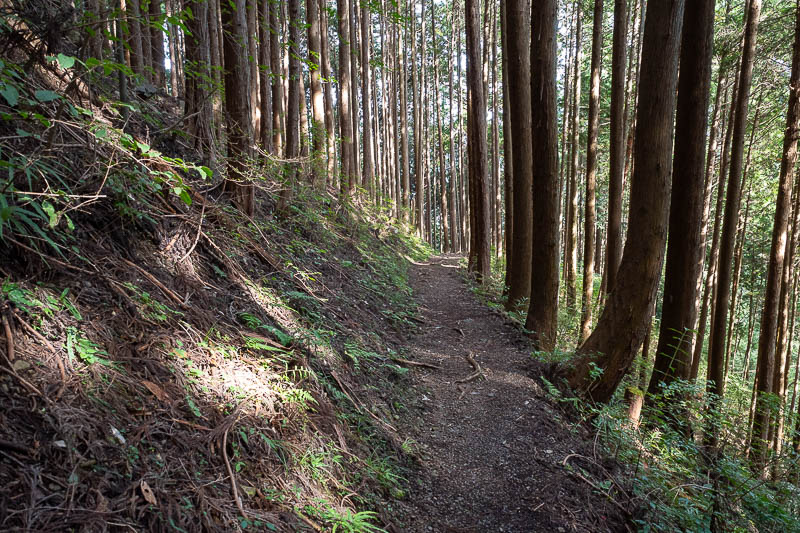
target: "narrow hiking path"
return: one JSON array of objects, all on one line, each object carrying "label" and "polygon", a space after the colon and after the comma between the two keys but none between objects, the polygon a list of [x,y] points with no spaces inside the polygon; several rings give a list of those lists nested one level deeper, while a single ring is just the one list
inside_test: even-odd
[{"label": "narrow hiking path", "polygon": [[[556,410],[545,398],[541,386],[532,378],[541,370],[531,358],[529,344],[518,328],[480,302],[471,293],[458,266],[460,255],[434,256],[427,264],[413,265],[410,280],[421,309],[422,324],[419,334],[409,340],[409,359],[441,367],[437,369],[413,367],[413,379],[420,389],[424,411],[414,433],[423,457],[417,478],[411,480],[411,491],[402,530],[410,532],[511,532],[626,531],[620,511],[587,484],[568,472],[562,462],[572,454],[568,462],[581,466],[579,455],[592,454],[591,445],[569,431]],[[481,368],[478,376],[470,358]]]}]

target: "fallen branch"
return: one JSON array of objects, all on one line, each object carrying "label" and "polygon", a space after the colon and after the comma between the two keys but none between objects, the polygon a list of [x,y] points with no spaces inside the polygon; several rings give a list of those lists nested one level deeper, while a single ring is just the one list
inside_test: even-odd
[{"label": "fallen branch", "polygon": [[348,390],[340,380],[335,371],[331,371],[331,375],[339,386],[341,390],[354,406],[365,412],[372,418],[382,425],[389,429],[395,433],[398,433],[397,429],[387,422],[381,419],[365,406],[357,397],[353,391],[352,396],[348,391]]},{"label": "fallen branch", "polygon": [[8,320],[7,305],[2,311],[2,323],[5,331],[7,351],[6,355],[9,363],[13,363],[15,356],[15,351],[14,340],[10,324]]},{"label": "fallen branch", "polygon": [[183,300],[176,294],[162,283],[154,276],[141,267],[130,261],[124,258],[121,258],[123,262],[139,271],[143,275],[158,288],[168,297],[174,301],[178,305],[182,307],[184,304]]},{"label": "fallen branch", "polygon": [[15,377],[30,393],[43,397],[43,395],[39,389],[23,378],[15,371],[13,369],[7,368],[0,366],[0,371],[3,371]]},{"label": "fallen branch", "polygon": [[196,247],[201,236],[206,207],[207,203],[207,199],[203,198],[202,206],[196,235],[192,245],[188,251],[179,259],[178,263],[181,263],[185,260],[192,254]]},{"label": "fallen branch", "polygon": [[567,470],[568,473],[583,481],[589,485],[598,492],[604,494],[609,501],[622,511],[625,516],[630,517],[631,513],[624,506],[618,502],[604,489],[574,470]]},{"label": "fallen branch", "polygon": [[391,360],[399,364],[410,366],[414,366],[433,369],[438,370],[442,367],[428,363],[412,361],[404,359],[398,358],[391,358]]},{"label": "fallen branch", "polygon": [[481,367],[474,358],[471,353],[465,355],[465,357],[470,364],[473,368],[474,372],[465,378],[456,381],[457,384],[461,384],[470,382],[480,377],[486,380],[486,376]]},{"label": "fallen branch", "polygon": [[226,469],[230,479],[233,496],[238,509],[242,517],[246,517],[246,514],[239,496],[238,490],[234,474],[230,464],[227,452],[227,437],[229,428],[226,428],[223,434],[222,451]]},{"label": "fallen branch", "polygon": [[29,447],[12,442],[0,439],[0,448],[18,452],[26,455],[30,453]]}]

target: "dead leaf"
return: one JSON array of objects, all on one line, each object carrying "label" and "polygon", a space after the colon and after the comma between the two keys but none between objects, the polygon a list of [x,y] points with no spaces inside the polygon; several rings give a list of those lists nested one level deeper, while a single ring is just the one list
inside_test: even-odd
[{"label": "dead leaf", "polygon": [[149,503],[157,506],[157,500],[152,490],[146,481],[142,480],[140,484],[140,488],[142,492],[144,499]]},{"label": "dead leaf", "polygon": [[166,401],[170,398],[165,391],[155,383],[145,380],[141,383],[160,401]]}]

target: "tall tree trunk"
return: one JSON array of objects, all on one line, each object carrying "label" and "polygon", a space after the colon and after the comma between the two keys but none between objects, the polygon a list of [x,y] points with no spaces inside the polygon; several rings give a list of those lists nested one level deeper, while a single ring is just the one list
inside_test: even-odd
[{"label": "tall tree trunk", "polygon": [[467,78],[469,94],[468,103],[468,136],[469,186],[471,198],[472,220],[471,228],[474,244],[470,249],[471,265],[483,283],[488,282],[490,271],[489,200],[487,186],[486,104],[481,69],[481,53],[479,4],[478,0],[465,0],[465,9],[467,56]]},{"label": "tall tree trunk", "polygon": [[[776,417],[773,434],[773,447],[777,456],[782,450],[786,420],[786,407],[788,380],[791,367],[791,351],[794,334],[797,303],[797,296],[798,275],[795,263],[797,248],[800,241],[800,172],[795,172],[794,195],[792,211],[789,223],[790,227],[790,235],[787,250],[784,259],[784,268],[781,285],[781,298],[778,321],[779,326],[778,333],[779,340],[776,346],[776,359],[780,362],[776,365],[773,382],[773,388],[778,394],[780,407]],[[775,462],[772,469],[773,479],[777,478],[779,463]],[[799,127],[795,122],[794,136],[797,140]],[[797,381],[798,377],[796,368],[794,389],[796,394]],[[797,114],[798,121],[800,121],[800,108]],[[788,413],[792,413],[794,409],[793,404]],[[795,164],[797,155],[797,148],[795,148]],[[794,104],[800,107],[800,102]],[[790,94],[790,106],[792,103]]]},{"label": "tall tree trunk", "polygon": [[514,213],[510,230],[512,242],[508,273],[506,280],[508,287],[507,310],[516,309],[523,298],[529,298],[531,291],[531,272],[533,261],[531,249],[533,237],[532,207],[533,201],[532,189],[533,157],[530,149],[532,145],[531,68],[530,0],[506,0],[508,14],[507,49],[503,52],[508,65],[508,70],[515,73],[504,81],[508,87],[509,99],[508,115],[511,126],[510,137],[519,149],[511,149],[512,162],[510,166],[514,169],[512,205],[506,208]]},{"label": "tall tree trunk", "polygon": [[705,159],[705,144],[710,93],[713,48],[714,2],[690,2],[685,9],[680,60],[671,206],[669,220],[669,234],[677,237],[668,243],[660,329],[653,370],[648,388],[648,394],[660,393],[661,384],[668,385],[677,379],[688,379],[692,362],[691,343],[697,310],[696,303],[705,243],[702,237],[702,223],[704,203]]},{"label": "tall tree trunk", "polygon": [[604,273],[604,293],[611,293],[616,283],[616,272],[622,252],[622,235],[621,231],[623,188],[623,176],[625,161],[625,88],[627,41],[627,0],[615,0],[614,9],[614,24],[612,50],[612,77],[610,119],[610,159],[608,205],[608,220],[606,246],[606,265]]},{"label": "tall tree trunk", "polygon": [[151,24],[152,24],[151,5],[155,0],[140,1],[140,5],[142,21],[141,28],[144,74],[145,82],[154,83],[153,52]]},{"label": "tall tree trunk", "polygon": [[574,101],[571,91],[572,87],[574,59],[572,54],[578,49],[573,44],[576,33],[576,21],[579,11],[579,4],[574,2],[572,13],[569,19],[569,31],[566,43],[567,52],[563,80],[562,132],[561,145],[560,177],[559,192],[559,204],[563,209],[561,217],[562,251],[562,277],[566,280],[568,267],[567,254],[567,235],[568,219],[570,211],[569,204],[571,183],[570,179],[571,161],[571,149]]},{"label": "tall tree trunk", "polygon": [[162,29],[163,14],[160,0],[150,0],[149,6],[150,20],[150,40],[152,51],[152,66],[154,73],[153,82],[156,87],[161,88],[165,87],[165,60],[164,37]]},{"label": "tall tree trunk", "polygon": [[578,215],[578,196],[577,177],[579,170],[580,153],[579,148],[580,108],[581,82],[580,68],[582,56],[581,49],[582,20],[583,16],[581,4],[576,2],[576,46],[574,54],[572,97],[573,101],[572,120],[571,164],[569,174],[566,213],[565,242],[565,266],[566,296],[567,306],[571,309],[575,309],[576,303],[577,253],[578,227],[577,223]]},{"label": "tall tree trunk", "polygon": [[[223,58],[224,54],[220,12],[220,5],[218,0],[210,0],[209,5],[210,9],[208,10],[210,43],[209,44],[214,86],[224,88],[223,72],[224,70]],[[222,137],[222,127],[225,121],[223,110],[222,91],[214,91],[212,98],[212,105],[214,109],[214,117],[213,126],[216,138]]]},{"label": "tall tree trunk", "polygon": [[592,52],[590,73],[589,126],[587,138],[587,170],[586,179],[583,272],[583,297],[581,323],[579,334],[579,345],[589,337],[591,330],[594,265],[596,213],[595,207],[598,141],[600,96],[600,76],[602,57],[603,37],[602,33],[603,11],[603,0],[595,0],[592,39]]},{"label": "tall tree trunk", "polygon": [[260,93],[259,90],[259,84],[258,51],[256,41],[258,34],[258,0],[247,0],[247,35],[248,57],[248,66],[250,70],[249,79],[250,83],[249,92],[250,98],[251,120],[253,126],[254,140],[260,139],[261,135],[261,116],[259,102]]},{"label": "tall tree trunk", "polygon": [[350,165],[352,177],[350,188],[352,191],[356,185],[364,186],[363,180],[358,177],[363,175],[361,164],[361,159],[359,141],[359,101],[358,97],[359,77],[359,34],[357,20],[358,22],[358,2],[353,0],[347,0],[349,4],[350,48],[351,53],[350,62],[351,73],[350,82],[351,89],[350,93],[351,97],[351,104],[350,108],[352,116],[351,122],[352,126],[352,147],[351,156],[352,160]]},{"label": "tall tree trunk", "polygon": [[[627,372],[649,328],[661,271],[667,233],[676,85],[684,2],[680,0],[648,2],[643,42],[638,112],[634,151],[634,162],[630,201],[628,236],[618,272],[618,281],[592,334],[579,349],[580,358],[569,377],[570,384],[596,401],[605,402],[611,399],[619,383]],[[596,380],[590,363],[596,364],[604,370]]]},{"label": "tall tree trunk", "polygon": [[[167,36],[168,38],[168,45],[170,68],[170,94],[176,98],[180,95],[178,89],[179,83],[179,69],[180,61],[179,57],[180,53],[179,40],[179,28],[174,24],[169,23]],[[173,17],[177,14],[171,0],[167,0],[165,7],[168,16]]]},{"label": "tall tree trunk", "polygon": [[325,169],[324,160],[326,131],[325,130],[325,117],[324,100],[321,77],[322,70],[321,59],[322,55],[321,46],[319,0],[306,0],[307,33],[310,74],[309,79],[310,83],[312,114],[311,128],[313,153],[311,165],[311,172],[313,187],[319,190],[325,187]]},{"label": "tall tree trunk", "polygon": [[280,16],[280,8],[281,2],[272,3],[269,15],[271,31],[270,36],[270,63],[272,78],[272,120],[273,118],[272,131],[273,136],[272,143],[274,154],[279,158],[284,157],[284,152],[283,107],[282,80],[281,51],[281,45],[279,36],[281,35]]},{"label": "tall tree trunk", "polygon": [[416,11],[413,3],[410,9],[411,27],[411,54],[413,115],[414,149],[415,162],[414,166],[415,178],[416,221],[418,236],[422,238],[424,234],[424,211],[423,190],[424,180],[422,166],[422,129],[421,124],[422,120],[421,95],[419,75],[417,64],[417,45],[416,20]]},{"label": "tall tree trunk", "polygon": [[[736,100],[736,109],[733,122],[732,147],[730,159],[730,170],[720,245],[717,274],[717,288],[709,342],[709,355],[708,366],[709,392],[720,398],[724,392],[724,359],[727,319],[729,309],[732,262],[741,196],[744,138],[746,132],[747,114],[752,76],[754,51],[761,5],[761,0],[752,0],[748,9],[739,85],[739,94]],[[715,443],[716,431],[712,430],[709,435]],[[770,377],[772,369],[770,365]]]},{"label": "tall tree trunk", "polygon": [[525,327],[531,331],[534,348],[538,350],[551,350],[555,347],[557,330],[557,312],[559,275],[558,266],[559,255],[558,154],[558,129],[556,103],[557,0],[537,0],[532,3],[531,26],[537,30],[532,33],[530,54],[531,62],[532,155],[533,159],[532,188],[533,192],[533,221],[531,287],[530,303]]},{"label": "tall tree trunk", "polygon": [[[772,392],[772,376],[774,372],[776,336],[778,327],[778,313],[786,250],[794,165],[797,159],[798,129],[800,125],[800,1],[796,8],[795,35],[788,104],[775,217],[773,229],[765,295],[760,330],[757,369],[756,406],[754,418],[753,437],[751,441],[751,457],[759,468],[764,466],[768,444],[767,439],[769,420],[768,394]],[[759,12],[760,0],[751,0],[755,7],[751,6],[751,12],[756,24]],[[751,23],[748,17],[748,30]]]},{"label": "tall tree trunk", "polygon": [[[504,291],[506,298],[506,309],[510,309],[513,304],[509,294],[512,273],[510,271],[514,253],[513,230],[513,159],[511,121],[511,110],[509,86],[510,82],[509,69],[509,48],[508,33],[509,29],[508,14],[509,10],[507,0],[501,0],[501,31],[503,95],[503,145],[505,216],[505,233],[506,283]],[[453,163],[452,142],[453,138],[452,129],[452,119],[450,124],[451,136],[451,169]],[[450,78],[451,85],[450,96],[450,109],[452,109],[452,63]],[[530,10],[526,5],[524,13],[528,14]],[[454,221],[452,225],[455,231],[456,225]],[[455,191],[452,196],[455,204]],[[519,71],[515,71],[515,76],[519,75]],[[451,49],[451,63],[453,53]],[[526,51],[529,49],[523,46]],[[455,24],[450,25],[455,28]]]},{"label": "tall tree trunk", "polygon": [[490,91],[492,98],[492,126],[491,130],[492,140],[492,179],[490,203],[492,216],[491,221],[495,257],[499,257],[502,251],[500,215],[501,214],[500,177],[499,164],[500,166],[499,133],[498,90],[497,37],[497,5],[493,3],[491,21],[491,40],[489,44],[491,51],[490,68],[491,74],[491,86]]},{"label": "tall tree trunk", "polygon": [[[725,359],[723,379],[727,385],[728,374],[732,357],[733,337],[736,335],[735,326],[737,315],[738,298],[743,257],[744,245],[746,239],[747,225],[749,218],[751,199],[750,189],[748,187],[747,201],[746,199],[745,209],[740,221],[740,227],[737,234],[737,241],[734,251],[734,257],[733,278],[731,296],[731,311],[727,327],[728,333],[725,351]],[[745,176],[748,174],[745,169]]]},{"label": "tall tree trunk", "polygon": [[224,39],[225,89],[225,107],[227,119],[227,175],[224,185],[225,192],[231,194],[235,203],[247,216],[252,216],[254,209],[254,189],[252,183],[247,182],[245,171],[250,153],[250,144],[252,137],[252,128],[249,106],[249,87],[246,42],[246,37],[245,0],[236,0],[235,4],[222,4],[222,22]]},{"label": "tall tree trunk", "polygon": [[326,179],[327,185],[333,185],[336,165],[335,128],[335,121],[334,119],[330,56],[328,42],[328,13],[326,0],[319,0],[320,27],[321,45],[321,53],[320,60],[322,72],[322,76],[325,80],[324,87],[325,138],[326,140],[326,152],[327,158]]},{"label": "tall tree trunk", "polygon": [[300,63],[300,29],[303,22],[300,15],[300,0],[288,0],[288,10],[289,46],[288,53],[289,61],[287,106],[285,131],[286,139],[286,157],[289,161],[285,174],[285,180],[277,208],[278,212],[286,211],[293,195],[293,190],[296,185],[301,147],[299,127],[300,117],[300,100],[301,94],[300,85],[302,74]]},{"label": "tall tree trunk", "polygon": [[441,235],[441,251],[446,252],[451,251],[450,233],[450,229],[448,217],[448,208],[445,160],[444,151],[444,142],[441,113],[440,109],[444,103],[440,101],[439,82],[439,55],[437,50],[435,8],[435,4],[431,5],[431,25],[433,70],[434,102],[438,142],[439,174],[439,182],[441,191],[440,196],[440,214],[442,230]]},{"label": "tall tree trunk", "polygon": [[[129,41],[131,52],[131,67],[134,73],[144,75],[145,58],[143,48],[142,17],[140,6],[140,0],[128,0],[127,3],[130,13],[128,19],[130,35]],[[187,0],[187,2],[195,3],[191,0]]]},{"label": "tall tree trunk", "polygon": [[339,120],[341,140],[341,183],[340,187],[342,195],[349,195],[354,185],[356,169],[351,167],[353,159],[353,130],[351,104],[351,64],[349,0],[337,0],[339,43],[339,68],[338,73],[339,89]]},{"label": "tall tree trunk", "polygon": [[450,235],[452,251],[456,253],[460,249],[458,241],[459,237],[457,211],[457,173],[455,161],[455,141],[453,117],[453,70],[456,24],[456,10],[454,5],[451,15],[450,23],[451,33],[448,52],[448,110],[449,154],[449,195],[450,199],[449,208],[450,227],[451,235]]},{"label": "tall tree trunk", "polygon": [[747,338],[742,369],[742,378],[745,383],[748,381],[749,375],[750,358],[752,346],[752,342],[755,326],[755,309],[753,292],[751,293],[749,299],[748,325]]},{"label": "tall tree trunk", "polygon": [[[461,217],[462,247],[461,251],[468,251],[471,245],[472,239],[469,222],[472,208],[470,204],[469,184],[465,162],[467,151],[465,144],[466,129],[464,125],[464,111],[465,103],[464,92],[461,90],[462,84],[461,80],[463,71],[461,65],[462,54],[458,54],[457,61],[457,81],[458,111],[459,155],[459,178],[461,186]],[[461,50],[462,36],[461,26],[459,26],[457,33],[457,43],[456,50]],[[466,25],[466,17],[464,13],[463,22],[465,28]]]},{"label": "tall tree trunk", "polygon": [[[720,68],[718,74],[715,99],[711,119],[711,130],[709,134],[708,149],[706,157],[704,187],[704,199],[700,240],[704,247],[707,239],[714,181],[713,175],[720,129],[720,117],[723,104],[723,94],[727,92],[725,81],[727,78],[724,69]],[[711,259],[706,260],[706,254],[702,253],[696,293],[697,297],[695,304],[696,309],[700,314],[692,328],[693,333],[689,349],[692,361],[689,376],[691,380],[696,379],[697,373],[695,366],[695,356],[699,357],[697,350],[698,339],[702,342],[707,314],[708,293],[703,290],[704,284],[703,271],[706,265],[712,270]],[[724,53],[720,62],[725,58]],[[704,328],[701,335],[700,328]]]},{"label": "tall tree trunk", "polygon": [[399,143],[398,92],[398,88],[400,77],[400,59],[399,61],[400,50],[398,44],[399,26],[396,24],[392,24],[392,62],[391,83],[391,89],[394,96],[391,100],[390,113],[391,129],[390,142],[392,159],[391,162],[391,177],[394,214],[396,219],[400,220],[401,212],[400,200],[402,192],[401,187],[400,152]]},{"label": "tall tree trunk", "polygon": [[[722,209],[724,205],[726,186],[725,176],[728,168],[733,127],[733,120],[738,94],[738,88],[739,78],[737,69],[734,86],[731,93],[730,109],[725,129],[725,137],[721,154],[719,178],[714,219],[714,228],[712,236],[712,244],[707,261],[708,265],[702,303],[698,325],[690,378],[696,380],[701,359],[703,354],[703,346],[708,314],[710,314],[711,302],[716,291],[717,269],[719,258],[719,246],[722,221]],[[711,179],[710,173],[706,179]]]},{"label": "tall tree trunk", "polygon": [[259,60],[261,123],[261,135],[259,140],[265,152],[270,153],[272,149],[272,98],[271,89],[270,30],[270,6],[271,0],[260,0],[259,7],[259,39],[258,56]]},{"label": "tall tree trunk", "polygon": [[193,141],[193,148],[200,153],[204,163],[212,167],[216,159],[216,152],[214,140],[214,130],[212,126],[213,112],[207,80],[211,78],[212,72],[209,46],[208,3],[204,0],[188,0],[186,6],[191,9],[192,16],[186,18],[186,26],[188,30],[186,44],[186,61],[191,66],[186,82],[185,104],[184,111],[187,118],[187,130]]},{"label": "tall tree trunk", "polygon": [[[400,148],[402,160],[402,170],[401,199],[398,203],[402,209],[402,221],[409,224],[410,204],[410,177],[408,112],[407,89],[407,57],[405,41],[406,24],[401,26],[399,47],[400,51],[400,66],[401,80],[399,86],[400,108]],[[400,9],[401,13],[405,11],[405,2],[402,2]]]}]

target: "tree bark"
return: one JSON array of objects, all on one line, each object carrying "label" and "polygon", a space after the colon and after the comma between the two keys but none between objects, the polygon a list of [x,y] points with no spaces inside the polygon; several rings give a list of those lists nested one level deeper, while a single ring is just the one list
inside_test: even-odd
[{"label": "tree bark", "polygon": [[600,76],[602,57],[603,36],[602,32],[603,12],[603,0],[595,0],[592,39],[592,51],[590,75],[589,124],[587,139],[587,167],[584,218],[583,291],[581,323],[579,333],[579,345],[589,337],[591,331],[594,266],[596,212],[595,208],[596,198],[597,162],[600,96]]},{"label": "tree bark", "polygon": [[285,133],[286,137],[286,158],[289,162],[285,170],[283,186],[277,208],[278,212],[285,212],[291,200],[297,178],[300,153],[300,134],[299,130],[300,112],[300,84],[302,73],[300,65],[300,28],[303,23],[300,16],[300,0],[288,0],[289,51],[288,90]]},{"label": "tree bark", "polygon": [[213,114],[209,82],[212,77],[212,72],[209,45],[208,3],[204,0],[188,0],[186,6],[191,9],[192,16],[186,18],[186,26],[188,30],[186,44],[186,60],[189,66],[189,70],[186,81],[185,103],[184,112],[187,117],[187,130],[192,139],[192,147],[201,154],[203,162],[213,168],[216,157],[216,152],[214,140],[214,131],[212,126]]},{"label": "tree bark", "polygon": [[623,189],[623,177],[626,147],[625,138],[625,87],[627,43],[627,0],[615,0],[614,9],[614,24],[612,50],[612,77],[610,119],[610,159],[608,205],[608,221],[606,245],[606,265],[604,273],[604,287],[603,292],[607,294],[611,292],[616,283],[616,272],[622,252],[622,234],[621,230]]},{"label": "tree bark", "polygon": [[[410,167],[409,135],[408,118],[407,80],[407,52],[405,44],[406,40],[405,37],[406,25],[404,24],[400,33],[400,42],[399,47],[401,51],[400,60],[401,83],[399,88],[400,104],[400,141],[402,161],[402,189],[401,199],[399,202],[402,209],[402,220],[406,223],[410,223]],[[407,10],[404,0],[400,7],[400,12],[403,13]],[[452,93],[452,77],[450,88]],[[415,37],[412,35],[412,42]]]},{"label": "tree bark", "polygon": [[225,88],[225,107],[227,119],[227,176],[224,183],[224,190],[231,195],[235,204],[248,216],[252,216],[254,209],[254,189],[252,183],[248,182],[245,172],[250,153],[250,144],[252,137],[252,126],[249,106],[247,50],[245,7],[245,0],[236,0],[234,5],[225,3],[221,5],[221,11],[224,40]]},{"label": "tree bark", "polygon": [[669,235],[677,236],[668,243],[660,329],[653,370],[648,388],[649,395],[660,393],[661,385],[668,385],[677,379],[688,379],[692,362],[691,341],[697,312],[696,303],[705,243],[702,237],[702,223],[704,203],[705,163],[705,144],[710,93],[713,46],[714,2],[690,2],[685,8],[681,49],[673,171],[672,195],[669,222]]},{"label": "tree bark", "polygon": [[[513,158],[511,122],[511,111],[509,85],[511,81],[509,73],[508,10],[507,0],[501,0],[501,22],[503,97],[503,145],[505,216],[505,234],[506,282],[503,295],[506,296],[506,309],[510,309],[511,299],[509,295],[511,274],[509,270],[514,254],[513,231]],[[453,139],[453,124],[452,117],[450,122],[451,140],[451,169],[454,168],[453,163],[454,156],[452,151]],[[451,52],[450,95],[450,108],[452,111],[452,49]],[[454,213],[452,225],[455,239],[456,222]],[[453,208],[455,208],[456,193],[453,188]],[[526,7],[524,13],[529,13],[530,9]],[[453,178],[452,184],[454,188],[455,181]],[[450,25],[455,29],[455,24]],[[515,76],[519,74],[516,70]]]},{"label": "tree bark", "polygon": [[451,251],[450,232],[448,213],[447,187],[445,173],[444,139],[443,134],[441,111],[439,85],[439,70],[438,66],[439,55],[437,50],[435,8],[435,4],[431,5],[431,24],[432,46],[434,98],[434,103],[438,141],[439,175],[440,191],[441,249],[444,253]]},{"label": "tree bark", "polygon": [[259,71],[259,88],[260,92],[259,103],[261,111],[261,125],[259,141],[264,151],[268,153],[272,152],[272,110],[270,49],[270,0],[259,0],[259,20],[258,24],[259,34],[258,55]]},{"label": "tree bark", "polygon": [[411,52],[413,116],[414,149],[415,165],[414,163],[415,182],[416,223],[418,235],[421,239],[424,234],[424,197],[423,192],[424,180],[422,166],[422,110],[420,104],[421,98],[419,74],[417,64],[417,34],[415,30],[416,26],[416,12],[413,4],[410,9],[411,27]]},{"label": "tree bark", "polygon": [[310,82],[312,113],[311,129],[313,154],[311,165],[311,177],[314,188],[319,190],[325,187],[325,168],[324,161],[326,132],[325,127],[325,118],[324,99],[321,80],[322,66],[322,54],[321,45],[319,4],[318,0],[306,0],[307,33],[308,45],[308,61],[310,73]]},{"label": "tree bark", "polygon": [[259,85],[259,59],[256,41],[258,34],[258,0],[247,0],[247,36],[249,79],[249,91],[251,115],[251,121],[253,125],[254,141],[261,138],[261,117],[259,100],[260,96]]},{"label": "tree bark", "polygon": [[[630,201],[628,237],[618,272],[618,280],[594,331],[578,351],[581,356],[569,376],[571,386],[601,403],[611,399],[619,383],[627,372],[649,328],[661,271],[667,232],[675,102],[678,58],[684,6],[683,0],[666,0],[662,2],[648,2],[639,79],[640,86],[634,152],[634,165]],[[593,370],[594,363],[603,370],[598,377]]]},{"label": "tree bark", "polygon": [[[140,7],[140,0],[128,0],[127,4],[130,10],[130,14],[128,18],[130,35],[129,42],[131,50],[131,67],[134,73],[144,75],[144,57],[142,27],[142,15]],[[187,0],[187,2],[192,2],[192,0]]]},{"label": "tree bark", "polygon": [[320,27],[321,45],[320,65],[322,70],[322,76],[324,80],[324,100],[326,152],[327,156],[326,181],[328,186],[333,184],[336,165],[335,124],[333,109],[333,104],[330,57],[328,42],[328,16],[326,0],[319,0]]},{"label": "tree bark", "polygon": [[579,170],[580,153],[578,148],[579,142],[581,81],[580,68],[582,56],[581,49],[582,20],[583,16],[580,2],[576,3],[576,42],[574,56],[572,96],[573,101],[572,122],[571,162],[567,190],[566,222],[565,233],[565,259],[566,302],[569,309],[575,309],[576,304],[577,252],[577,240],[578,196],[577,177]]},{"label": "tree bark", "polygon": [[347,0],[349,7],[349,20],[350,32],[349,36],[351,57],[350,58],[350,91],[351,103],[350,108],[351,114],[352,140],[351,161],[350,165],[351,171],[351,177],[350,190],[354,189],[356,185],[363,187],[363,170],[361,166],[361,158],[359,140],[359,101],[358,97],[359,87],[359,49],[358,10],[358,2],[353,0]]},{"label": "tree bark", "polygon": [[[708,391],[718,397],[722,397],[724,393],[724,359],[727,319],[729,309],[732,262],[741,196],[744,138],[746,131],[747,115],[752,76],[754,51],[761,5],[761,0],[752,0],[748,9],[739,85],[739,94],[736,100],[736,109],[733,122],[732,147],[730,159],[730,170],[720,245],[717,274],[717,288],[709,344],[708,378],[709,382]],[[716,431],[710,431],[712,441],[716,436]],[[768,388],[770,379],[763,382]],[[772,369],[770,365],[770,376]]]},{"label": "tree bark", "polygon": [[150,22],[150,41],[152,52],[153,83],[156,87],[161,88],[165,87],[165,52],[163,39],[164,35],[161,26],[163,19],[161,4],[161,0],[150,0],[149,6]]},{"label": "tree bark", "polygon": [[459,226],[457,214],[457,205],[458,201],[457,190],[457,173],[455,161],[455,141],[453,117],[453,67],[456,27],[456,11],[455,6],[452,11],[450,24],[451,32],[448,54],[448,120],[449,142],[449,193],[450,199],[449,210],[452,252],[456,252],[460,250],[459,239]]},{"label": "tree bark", "polygon": [[530,304],[525,327],[531,332],[534,350],[552,350],[555,346],[557,332],[559,271],[558,266],[559,255],[558,130],[556,103],[557,0],[537,0],[532,2],[531,27],[537,30],[532,32],[531,45],[532,145],[533,168],[532,179],[533,201],[533,221],[531,285]]},{"label": "tree bark", "polygon": [[471,206],[473,212],[471,230],[475,245],[470,249],[471,263],[481,282],[488,282],[490,271],[489,201],[487,185],[486,103],[481,68],[481,55],[479,2],[475,0],[465,0],[465,10],[467,57],[467,78],[469,94],[468,103],[468,137],[467,141],[469,170],[469,186],[472,199]]},{"label": "tree bark", "polygon": [[342,195],[348,195],[352,192],[355,169],[351,167],[353,159],[353,130],[351,104],[351,64],[349,0],[337,0],[339,44],[339,68],[338,73],[339,89],[339,120],[341,140],[341,181],[340,188]]},{"label": "tree bark", "polygon": [[[751,457],[759,468],[765,464],[768,442],[766,442],[770,412],[767,404],[768,394],[772,392],[772,377],[775,360],[775,343],[778,325],[778,313],[786,250],[794,165],[797,159],[797,149],[800,114],[800,1],[796,9],[794,51],[793,52],[788,104],[775,217],[772,235],[770,255],[758,347],[756,407],[754,418],[753,437],[751,441]],[[752,0],[751,11],[756,25],[760,6],[760,0]]]},{"label": "tree bark", "polygon": [[533,237],[532,206],[533,202],[532,187],[533,159],[530,147],[532,146],[531,71],[530,0],[506,0],[508,15],[507,49],[503,50],[508,66],[508,70],[516,73],[505,80],[509,95],[509,108],[507,112],[511,126],[511,133],[510,137],[519,149],[511,149],[512,162],[510,166],[514,169],[512,205],[508,206],[513,213],[511,232],[511,252],[508,264],[509,269],[506,281],[508,287],[507,310],[518,309],[521,299],[530,297],[531,289],[531,272],[533,261],[531,249]]},{"label": "tree bark", "polygon": [[279,18],[281,2],[271,4],[269,16],[271,29],[270,38],[270,61],[272,81],[272,118],[273,122],[272,127],[272,142],[273,152],[276,157],[281,158],[284,156],[283,104],[282,82],[281,46],[279,38],[281,34],[281,28]]}]

